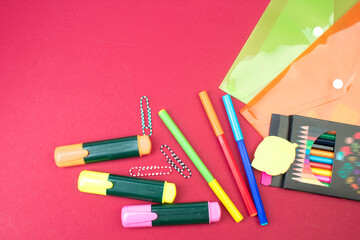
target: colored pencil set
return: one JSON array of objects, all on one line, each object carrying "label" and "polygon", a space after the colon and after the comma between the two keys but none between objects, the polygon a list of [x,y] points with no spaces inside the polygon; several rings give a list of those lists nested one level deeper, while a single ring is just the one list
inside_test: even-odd
[{"label": "colored pencil set", "polygon": [[266,182],[266,185],[309,192],[326,195],[356,200],[360,200],[360,134],[360,127],[346,124],[316,119],[294,115],[288,116],[273,114],[271,120],[270,135],[284,138],[298,145],[294,162],[286,173],[278,176],[271,176],[270,182]]},{"label": "colored pencil set", "polygon": [[[324,187],[330,187],[332,173],[332,169],[334,154],[334,150],[336,135],[335,131],[328,132],[323,134],[318,137],[312,136],[309,133],[309,126],[301,126],[302,130],[300,132],[299,137],[304,139],[302,140],[298,140],[299,144],[299,148],[297,149],[301,158],[306,158],[305,156],[308,156],[308,161],[306,159],[303,164],[298,163],[294,164],[300,168],[294,168],[294,170],[299,172],[293,174],[298,177],[291,178],[294,180],[310,184],[319,185],[319,181]],[[312,178],[315,177],[316,179]]]}]

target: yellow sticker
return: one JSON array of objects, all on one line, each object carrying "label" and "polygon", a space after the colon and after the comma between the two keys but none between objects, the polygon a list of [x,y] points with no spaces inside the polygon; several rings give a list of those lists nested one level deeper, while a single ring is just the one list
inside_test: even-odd
[{"label": "yellow sticker", "polygon": [[255,152],[255,157],[252,163],[252,167],[260,171],[265,172],[269,175],[275,176],[281,174],[285,173],[293,162],[295,158],[296,152],[296,148],[299,146],[295,143],[292,143],[280,137],[274,136],[268,136],[259,144]]}]

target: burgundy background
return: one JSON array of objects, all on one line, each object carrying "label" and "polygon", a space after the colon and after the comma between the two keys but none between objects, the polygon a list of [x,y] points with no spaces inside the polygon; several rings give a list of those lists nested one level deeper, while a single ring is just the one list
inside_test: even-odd
[{"label": "burgundy background", "polygon": [[[214,1],[4,1],[0,2],[0,179],[1,183],[0,204],[0,239],[103,239],[107,238],[128,239],[238,239],[266,238],[271,239],[343,239],[358,238],[359,232],[360,206],[358,202],[287,190],[259,186],[269,221],[269,226],[260,227],[258,219],[249,217],[222,153],[197,95],[201,90],[208,90],[235,156],[239,157],[221,99],[223,93],[218,87],[270,0]],[[125,205],[146,203],[141,201],[82,193],[77,190],[77,175],[84,169],[127,175],[131,166],[168,165],[158,148],[163,144],[168,144],[193,171],[193,176],[188,181],[175,172],[168,176],[155,178],[177,183],[178,194],[175,203],[217,199],[205,181],[170,134],[156,114],[162,107],[168,111],[210,170],[232,199],[246,219],[237,225],[222,206],[223,214],[220,222],[212,225],[175,226],[141,229],[126,229],[122,227],[120,218],[121,208]],[[149,97],[153,115],[153,150],[151,156],[113,161],[62,169],[55,166],[53,155],[55,146],[141,134],[139,99],[144,95]],[[261,137],[240,117],[246,144],[251,158]],[[234,101],[236,110],[240,109],[242,103]],[[256,172],[258,182],[261,174]]]}]

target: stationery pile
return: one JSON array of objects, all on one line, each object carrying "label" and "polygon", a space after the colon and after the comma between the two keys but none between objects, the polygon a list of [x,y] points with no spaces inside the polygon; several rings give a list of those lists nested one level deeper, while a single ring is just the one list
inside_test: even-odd
[{"label": "stationery pile", "polygon": [[[142,171],[147,170],[165,169],[165,167],[133,167],[130,171],[131,177],[117,175],[106,173],[85,170],[80,173],[78,181],[78,188],[81,192],[130,198],[160,203],[160,205],[145,205],[125,206],[122,210],[122,223],[124,227],[146,227],[164,225],[190,224],[201,223],[210,223],[219,222],[221,215],[221,209],[218,203],[209,201],[188,203],[172,204],[176,196],[176,187],[174,183],[162,181],[135,178],[139,176],[153,176],[162,174],[138,174]],[[199,95],[212,126],[219,140],[220,145],[231,168],[250,216],[259,216],[260,225],[266,225],[268,222],[254,176],[241,131],[230,96],[226,94],[223,98],[224,103],[234,135],[242,157],[252,195],[251,197],[227,142],[222,128],[206,91],[202,91]],[[151,144],[150,137],[146,135],[137,135],[115,139],[61,146],[55,149],[55,162],[58,167],[67,167],[130,157],[140,157],[151,153]],[[239,222],[244,218],[214,177],[166,111],[161,109],[159,116],[198,170],[207,182],[212,190],[233,218],[235,222]],[[191,172],[188,168],[167,145],[163,145],[160,150],[165,156],[169,164],[182,175],[186,178],[191,177]],[[145,123],[143,110],[141,112],[143,133],[145,134],[145,129],[149,128],[152,135],[151,112],[147,97],[141,97],[146,99],[148,118],[148,127]],[[163,148],[167,148],[176,161],[180,163],[182,170],[177,166],[165,152]],[[185,169],[189,172],[188,177],[182,173]],[[136,169],[140,172],[136,175],[131,172]]]},{"label": "stationery pile", "polygon": [[[232,152],[215,110],[206,91],[199,92],[200,100],[229,166],[250,217],[258,215],[260,225],[267,225],[268,221],[253,171],[253,167],[263,172],[261,181],[263,185],[292,189],[351,199],[360,200],[360,127],[351,124],[360,125],[360,105],[356,103],[360,90],[360,3],[354,0],[340,1],[318,0],[272,0],[220,87],[229,94],[222,97],[223,102],[242,161],[243,166],[239,165]],[[221,210],[219,203],[209,201],[173,204],[177,191],[175,183],[138,178],[144,176],[169,175],[173,168],[186,179],[192,176],[190,169],[167,145],[162,145],[160,149],[170,166],[152,166],[132,167],[129,171],[130,177],[84,170],[79,175],[78,188],[81,192],[130,198],[159,203],[155,205],[150,204],[126,206],[122,208],[122,226],[127,227],[146,227],[164,225],[211,223],[220,222]],[[153,133],[151,121],[151,111],[148,98],[144,96],[140,100],[143,135],[138,135],[107,140],[62,146],[55,149],[55,162],[58,167],[67,167],[130,157],[139,157],[150,154],[152,147],[150,137]],[[188,141],[166,110],[157,112],[160,118],[234,220],[238,223],[244,218],[214,177],[193,147]],[[255,152],[255,160],[251,164],[237,116],[230,95],[247,104],[239,111],[261,135],[266,137]],[[240,174],[241,166],[245,170],[247,182]],[[143,108],[143,100],[146,100],[146,112]],[[147,122],[144,118],[147,111]]]}]

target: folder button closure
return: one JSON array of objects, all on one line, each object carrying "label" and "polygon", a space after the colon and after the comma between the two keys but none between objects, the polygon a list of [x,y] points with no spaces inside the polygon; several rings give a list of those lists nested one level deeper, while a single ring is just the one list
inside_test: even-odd
[{"label": "folder button closure", "polygon": [[342,80],[340,79],[335,79],[333,82],[333,87],[336,89],[341,89],[342,88],[344,84]]},{"label": "folder button closure", "polygon": [[314,28],[313,30],[313,34],[316,38],[317,37],[321,36],[324,32],[323,28],[319,26],[318,26]]}]

